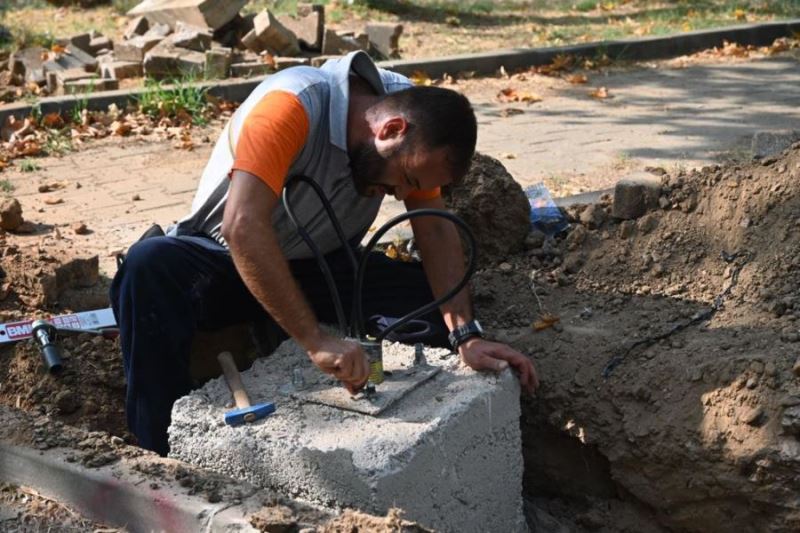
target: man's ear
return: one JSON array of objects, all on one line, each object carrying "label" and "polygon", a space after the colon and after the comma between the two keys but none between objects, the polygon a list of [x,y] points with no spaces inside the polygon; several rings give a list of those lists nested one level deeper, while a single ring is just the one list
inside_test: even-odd
[{"label": "man's ear", "polygon": [[376,140],[383,141],[400,140],[404,137],[408,130],[408,123],[404,117],[400,116],[393,116],[387,118],[381,123],[377,132],[376,133]]}]

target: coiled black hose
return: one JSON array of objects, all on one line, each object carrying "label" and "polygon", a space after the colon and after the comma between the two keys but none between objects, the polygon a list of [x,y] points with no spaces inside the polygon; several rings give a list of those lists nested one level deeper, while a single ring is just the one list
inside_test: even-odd
[{"label": "coiled black hose", "polygon": [[[293,176],[287,180],[282,195],[283,205],[291,221],[316,258],[330,291],[342,336],[354,335],[361,341],[366,333],[362,304],[363,284],[369,255],[383,235],[399,223],[421,216],[436,216],[450,220],[464,231],[469,247],[469,259],[464,276],[460,282],[443,296],[402,317],[381,332],[376,339],[379,342],[392,332],[416,318],[432,311],[458,294],[468,283],[475,271],[477,250],[474,236],[466,223],[459,217],[449,212],[436,209],[420,209],[407,212],[392,218],[378,229],[361,253],[360,261],[356,259],[356,254],[350,245],[334,212],[321,187],[310,178],[303,176]],[[343,307],[332,274],[325,258],[295,214],[289,198],[289,190],[298,182],[304,182],[314,189],[333,225],[339,239],[346,250],[355,274],[355,280],[353,296],[352,329],[348,328]]]}]

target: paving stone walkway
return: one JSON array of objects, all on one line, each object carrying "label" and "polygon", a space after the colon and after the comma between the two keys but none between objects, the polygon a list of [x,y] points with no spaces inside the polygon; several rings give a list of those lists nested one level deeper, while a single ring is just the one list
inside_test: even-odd
[{"label": "paving stone walkway", "polygon": [[[781,57],[747,62],[694,66],[681,69],[639,69],[612,73],[592,83],[606,86],[613,98],[602,100],[588,99],[586,86],[567,87],[554,93],[541,102],[522,108],[522,113],[506,116],[501,111],[510,105],[497,102],[494,91],[467,91],[477,107],[480,125],[478,149],[501,159],[522,186],[542,181],[557,192],[571,193],[608,187],[627,172],[652,164],[670,167],[703,165],[746,151],[752,134],[759,130],[800,129],[800,62],[794,57]],[[173,149],[171,142],[103,141],[61,158],[46,158],[40,162],[43,170],[33,174],[7,170],[0,178],[11,180],[28,220],[65,227],[61,233],[70,234],[68,225],[83,220],[94,233],[84,236],[74,236],[76,249],[99,252],[103,271],[114,273],[112,251],[125,248],[154,221],[167,226],[188,211],[198,179],[212,146],[202,143],[192,152]],[[40,183],[64,180],[71,183],[65,190],[41,195],[36,189]],[[399,203],[386,201],[380,220],[403,210]],[[46,197],[62,196],[64,204],[46,205]],[[142,201],[131,200],[138,193]],[[39,237],[29,237],[34,244]]]}]

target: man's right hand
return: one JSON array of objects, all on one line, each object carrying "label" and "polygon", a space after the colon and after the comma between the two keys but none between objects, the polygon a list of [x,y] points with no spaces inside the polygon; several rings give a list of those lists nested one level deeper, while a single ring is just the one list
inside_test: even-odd
[{"label": "man's right hand", "polygon": [[307,348],[309,356],[314,364],[324,372],[331,375],[340,380],[351,394],[355,394],[366,384],[369,374],[369,363],[367,357],[359,343],[324,334],[320,339]]}]

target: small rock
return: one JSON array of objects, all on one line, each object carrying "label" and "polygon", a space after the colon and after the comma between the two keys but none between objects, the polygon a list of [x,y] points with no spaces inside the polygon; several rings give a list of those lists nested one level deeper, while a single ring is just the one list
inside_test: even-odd
[{"label": "small rock", "polygon": [[589,204],[580,214],[579,219],[581,223],[590,229],[595,229],[601,226],[607,217],[603,206],[596,204]]},{"label": "small rock", "polygon": [[54,402],[60,413],[66,415],[72,414],[80,408],[81,402],[78,396],[72,391],[67,389],[59,392],[56,396]]},{"label": "small rock", "polygon": [[798,358],[795,362],[792,368],[792,371],[795,376],[800,377],[800,357],[798,357]]},{"label": "small rock", "polygon": [[89,233],[88,227],[84,223],[80,222],[76,223],[72,225],[72,229],[76,235],[85,235]]},{"label": "small rock", "polygon": [[131,199],[133,200],[131,201],[139,201],[141,200],[141,196],[138,194],[134,194]]},{"label": "small rock", "polygon": [[506,262],[502,262],[499,266],[498,269],[504,272],[508,272],[512,270],[512,265]]},{"label": "small rock", "polygon": [[529,250],[541,247],[545,241],[546,237],[545,233],[535,228],[530,231],[525,240],[525,248]]},{"label": "small rock", "polygon": [[744,412],[740,418],[745,424],[752,426],[760,426],[763,418],[764,412],[763,408],[759,407]]},{"label": "small rock", "polygon": [[23,224],[24,220],[22,216],[22,209],[19,201],[14,198],[9,198],[4,200],[0,201],[0,229],[12,231],[19,229]]},{"label": "small rock", "polygon": [[575,249],[585,242],[585,240],[588,234],[588,231],[584,225],[575,225],[573,227],[565,240],[565,244],[570,251]]},{"label": "small rock", "polygon": [[746,387],[751,390],[756,388],[758,384],[758,379],[754,377],[750,377],[747,381],[746,383]]}]

